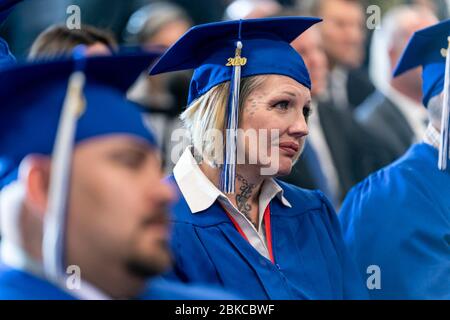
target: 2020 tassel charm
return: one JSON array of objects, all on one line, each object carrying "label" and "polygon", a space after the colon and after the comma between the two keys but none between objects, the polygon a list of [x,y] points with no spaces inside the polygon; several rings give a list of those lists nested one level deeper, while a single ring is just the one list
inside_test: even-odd
[{"label": "2020 tassel charm", "polygon": [[241,76],[241,67],[247,63],[247,59],[241,56],[243,45],[241,41],[237,41],[236,45],[235,58],[229,58],[226,66],[230,66],[233,67],[232,76],[230,83],[230,91],[227,109],[227,119],[225,131],[225,149],[223,165],[221,175],[221,191],[227,194],[231,194],[235,193],[235,186],[237,151],[237,136],[239,120],[239,100]]}]

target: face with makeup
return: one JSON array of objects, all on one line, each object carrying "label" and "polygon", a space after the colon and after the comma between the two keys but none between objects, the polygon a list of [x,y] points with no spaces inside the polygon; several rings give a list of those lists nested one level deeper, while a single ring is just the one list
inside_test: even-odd
[{"label": "face with makeup", "polygon": [[239,139],[239,149],[244,154],[248,163],[255,163],[256,167],[269,169],[262,175],[275,176],[281,176],[289,174],[293,165],[300,155],[302,151],[308,131],[308,118],[311,112],[310,104],[311,100],[310,90],[290,77],[278,75],[261,76],[260,82],[250,93],[244,102],[241,114],[240,128],[243,135]]}]

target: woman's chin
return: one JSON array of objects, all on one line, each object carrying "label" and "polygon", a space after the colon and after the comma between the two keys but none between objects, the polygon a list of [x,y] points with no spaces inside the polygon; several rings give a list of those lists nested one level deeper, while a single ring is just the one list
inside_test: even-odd
[{"label": "woman's chin", "polygon": [[290,174],[292,170],[293,165],[293,161],[292,158],[288,158],[284,159],[280,159],[280,164],[277,176],[286,176]]}]

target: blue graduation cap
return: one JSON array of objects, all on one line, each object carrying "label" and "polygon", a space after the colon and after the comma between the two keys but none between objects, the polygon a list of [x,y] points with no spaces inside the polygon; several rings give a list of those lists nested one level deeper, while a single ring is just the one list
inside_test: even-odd
[{"label": "blue graduation cap", "polygon": [[240,84],[240,78],[258,75],[273,74],[288,76],[310,89],[311,85],[309,74],[301,56],[289,44],[311,26],[321,21],[321,19],[312,17],[279,17],[275,18],[253,19],[213,23],[196,26],[192,28],[171,47],[165,53],[150,71],[150,75],[195,68],[190,87],[188,101],[188,106],[195,100],[217,85],[229,81],[231,82],[227,113],[226,147],[221,179],[221,189],[226,193],[234,193],[235,182],[236,148],[236,136],[238,121],[238,107]]},{"label": "blue graduation cap", "polygon": [[52,172],[50,183],[48,211],[44,223],[44,239],[43,247],[44,267],[48,277],[58,283],[64,280],[64,244],[65,208],[73,145],[94,137],[113,134],[126,134],[138,137],[150,145],[156,146],[156,139],[143,123],[139,107],[126,99],[125,93],[138,76],[158,57],[160,53],[149,53],[137,52],[124,55],[40,62],[14,66],[0,72],[0,98],[2,102],[0,109],[0,189],[17,178],[20,163],[29,154],[52,155]]},{"label": "blue graduation cap", "polygon": [[450,76],[450,50],[449,46],[450,42],[450,19],[436,24],[432,26],[418,31],[414,33],[403,53],[394,71],[394,78],[411,69],[422,66],[423,94],[423,104],[427,108],[430,99],[444,92],[444,96],[441,131],[441,139],[439,153],[439,161],[438,165],[439,169],[444,170],[447,168],[447,164],[450,154],[449,135],[450,125],[449,127],[450,118],[449,101],[450,84],[449,80]]},{"label": "blue graduation cap", "polygon": [[[10,51],[8,45],[5,40],[0,37],[0,69],[4,68],[16,62],[15,58]],[[17,3],[24,0],[0,0],[0,26],[1,26]]]}]

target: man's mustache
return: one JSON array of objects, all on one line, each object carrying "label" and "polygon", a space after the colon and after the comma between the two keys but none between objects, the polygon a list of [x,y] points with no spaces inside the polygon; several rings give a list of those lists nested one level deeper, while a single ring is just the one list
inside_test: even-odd
[{"label": "man's mustache", "polygon": [[168,225],[169,223],[169,211],[167,207],[162,207],[149,214],[148,215],[143,221],[143,225],[147,226],[153,224],[161,224]]}]

